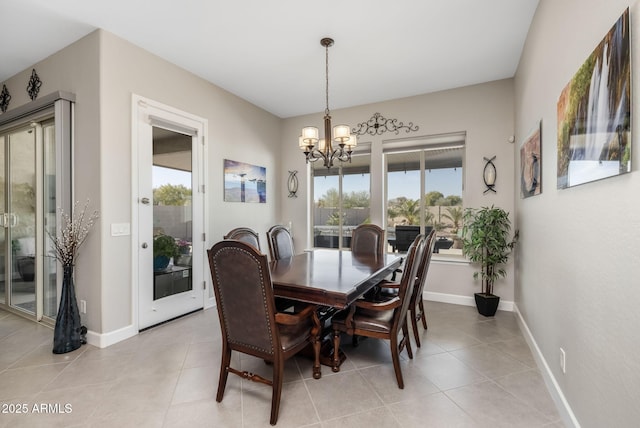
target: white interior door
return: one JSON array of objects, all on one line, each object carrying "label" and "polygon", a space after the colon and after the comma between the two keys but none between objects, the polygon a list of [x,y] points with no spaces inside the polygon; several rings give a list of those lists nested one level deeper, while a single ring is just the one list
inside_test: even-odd
[{"label": "white interior door", "polygon": [[[203,135],[204,129],[201,123],[175,111],[145,104],[140,110],[138,125],[138,228],[138,265],[138,328],[143,329],[204,307],[205,284],[204,277],[204,199],[202,174],[204,154]],[[162,241],[178,244],[173,254],[159,254]],[[161,263],[161,255],[166,256],[167,264]]]}]

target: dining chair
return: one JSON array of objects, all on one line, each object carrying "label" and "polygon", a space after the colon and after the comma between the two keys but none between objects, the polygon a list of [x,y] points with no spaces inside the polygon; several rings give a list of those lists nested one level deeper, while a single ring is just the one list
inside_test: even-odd
[{"label": "dining chair", "polygon": [[278,260],[291,257],[295,254],[292,237],[289,231],[285,226],[279,225],[274,225],[267,232],[267,237],[271,260]]},{"label": "dining chair", "polygon": [[[425,244],[424,235],[418,235],[408,249],[405,267],[405,272],[400,283],[398,295],[384,301],[376,302],[365,300],[357,300],[348,308],[335,314],[332,320],[332,324],[334,335],[334,344],[333,371],[338,371],[340,338],[341,333],[384,339],[389,340],[394,369],[399,389],[404,389],[404,384],[400,364],[399,354],[406,347],[409,358],[413,358],[410,340],[408,335],[407,312],[415,283],[415,277],[418,266],[417,260],[421,259]],[[398,341],[399,332],[402,332],[402,339]]]},{"label": "dining chair", "polygon": [[228,232],[224,237],[224,239],[229,239],[238,240],[252,245],[261,252],[258,233],[250,228],[246,227],[238,227]]},{"label": "dining chair", "polygon": [[[421,347],[420,336],[418,330],[418,322],[421,321],[424,329],[427,330],[428,326],[426,320],[426,312],[424,308],[423,296],[423,292],[431,259],[437,239],[435,235],[435,230],[431,230],[425,241],[425,249],[419,262],[414,289],[412,294],[408,311],[409,317],[411,321],[413,333],[417,347]],[[390,282],[384,281],[379,284],[380,289],[379,294],[376,299],[393,297],[398,294],[400,284],[396,282]]]},{"label": "dining chair", "polygon": [[[321,374],[319,360],[320,344],[318,339],[320,327],[315,305],[307,305],[298,314],[276,312],[270,273],[267,256],[261,253],[253,246],[244,242],[233,240],[225,240],[217,243],[207,251],[222,334],[222,359],[216,401],[222,401],[229,372],[248,380],[270,385],[272,389],[272,397],[270,422],[273,426],[277,423],[284,373],[284,362],[312,343],[314,352],[313,378],[319,378]],[[235,351],[260,358],[273,365],[272,379],[267,379],[261,376],[231,367],[231,351]]]},{"label": "dining chair", "polygon": [[352,230],[351,245],[351,251],[356,254],[377,255],[383,255],[385,251],[385,242],[384,237],[385,233],[382,228],[374,224],[361,224]]}]

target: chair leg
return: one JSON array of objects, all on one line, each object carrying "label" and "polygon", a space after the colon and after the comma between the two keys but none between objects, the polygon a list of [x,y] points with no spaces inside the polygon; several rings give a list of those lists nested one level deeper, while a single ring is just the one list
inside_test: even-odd
[{"label": "chair leg", "polygon": [[352,337],[352,346],[354,347],[358,347],[359,345],[359,336],[354,334]]},{"label": "chair leg", "polygon": [[339,372],[340,368],[340,357],[339,353],[340,349],[340,331],[338,330],[334,330],[334,347],[333,364],[332,371],[335,372]]},{"label": "chair leg", "polygon": [[419,336],[417,320],[418,314],[416,313],[416,309],[415,307],[409,310],[409,316],[411,320],[411,321],[414,338],[417,346],[419,349],[421,346],[421,344]]},{"label": "chair leg", "polygon": [[276,361],[274,361],[273,370],[272,393],[272,400],[271,413],[270,424],[274,426],[277,422],[282,388],[283,379],[284,361],[280,358],[276,358]]},{"label": "chair leg", "polygon": [[420,317],[421,317],[424,329],[427,330],[428,326],[427,325],[426,318],[426,314],[423,303],[423,300],[420,300],[419,303]]},{"label": "chair leg", "polygon": [[231,354],[231,350],[224,343],[223,348],[223,352],[221,364],[220,374],[218,388],[216,398],[216,402],[221,402],[223,398],[229,371],[228,370],[230,364]]},{"label": "chair leg", "polygon": [[314,379],[320,379],[321,377],[320,354],[321,344],[318,336],[316,335],[313,339],[312,346],[313,344],[314,353],[313,376]]},{"label": "chair leg", "polygon": [[[404,336],[402,340],[403,342],[406,346],[408,355],[410,359],[413,359],[413,355],[410,338],[409,334],[407,321],[405,317],[402,329],[403,335]],[[398,349],[399,353],[401,349]]]},{"label": "chair leg", "polygon": [[397,339],[397,335],[395,335],[390,338],[390,343],[393,365],[399,389],[404,389],[404,385],[403,378],[400,365],[399,350],[399,345]]}]

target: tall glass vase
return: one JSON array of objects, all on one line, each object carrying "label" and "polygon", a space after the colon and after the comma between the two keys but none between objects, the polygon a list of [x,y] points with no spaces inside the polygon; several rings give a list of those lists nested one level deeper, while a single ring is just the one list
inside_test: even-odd
[{"label": "tall glass vase", "polygon": [[75,292],[73,280],[73,265],[63,265],[63,280],[60,304],[58,311],[54,332],[54,340],[53,353],[60,354],[70,352],[79,348],[82,344],[81,329],[81,322]]}]

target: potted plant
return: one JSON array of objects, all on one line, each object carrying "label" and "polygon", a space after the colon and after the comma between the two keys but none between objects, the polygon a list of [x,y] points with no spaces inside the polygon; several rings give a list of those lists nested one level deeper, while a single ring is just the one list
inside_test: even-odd
[{"label": "potted plant", "polygon": [[166,269],[169,263],[171,258],[177,258],[179,255],[179,248],[174,238],[168,235],[160,234],[155,237],[153,244],[154,267],[154,271],[160,271]]},{"label": "potted plant", "polygon": [[480,264],[480,270],[473,273],[475,278],[481,277],[482,283],[482,291],[474,294],[478,312],[485,316],[494,316],[499,303],[499,296],[493,295],[493,285],[498,278],[507,276],[504,267],[513,248],[517,242],[518,232],[510,239],[511,224],[508,211],[492,206],[478,209],[467,208],[464,214],[462,239],[463,243],[463,251],[472,263]]}]

